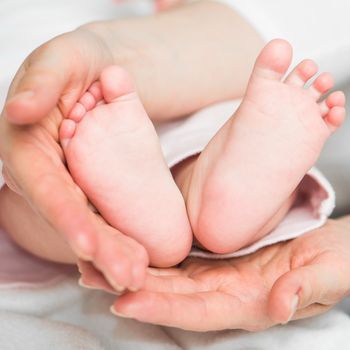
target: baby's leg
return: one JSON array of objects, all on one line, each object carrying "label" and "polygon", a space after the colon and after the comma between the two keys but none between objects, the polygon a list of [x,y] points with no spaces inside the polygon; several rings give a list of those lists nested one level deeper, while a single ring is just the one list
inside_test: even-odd
[{"label": "baby's leg", "polygon": [[[27,251],[41,258],[58,263],[75,264],[77,260],[75,255],[59,233],[55,232],[37,213],[36,214],[23,198],[11,190],[5,185],[0,191],[0,227],[11,236],[18,245]],[[99,248],[94,257],[94,262],[97,268],[103,268],[103,273],[105,277],[116,290],[121,290],[125,288],[135,290],[141,287],[144,282],[145,271],[148,261],[144,248],[126,236],[106,225],[103,236],[97,236],[96,239]],[[92,211],[90,215],[96,215]],[[118,264],[113,264],[116,260]]]},{"label": "baby's leg", "polygon": [[192,170],[186,198],[189,217],[197,240],[206,248],[217,253],[227,253],[232,252],[261,238],[272,225],[278,213],[285,211],[288,206],[286,202],[293,194],[307,171],[312,167],[319,155],[326,140],[342,123],[345,114],[343,93],[338,91],[319,101],[333,85],[332,77],[327,73],[320,74],[310,87],[305,88],[305,83],[317,73],[317,67],[312,60],[303,60],[284,81],[282,79],[290,64],[292,53],[290,45],[283,40],[274,40],[267,45],[257,59],[246,93],[240,106],[235,114],[219,131],[200,155]]},{"label": "baby's leg", "polygon": [[192,241],[192,235],[183,198],[172,177],[163,157],[156,132],[140,101],[128,73],[120,67],[112,66],[103,71],[99,81],[92,85],[73,109],[68,119],[63,121],[60,132],[61,140],[71,174],[78,185],[84,191],[100,213],[111,225],[143,245],[150,256],[151,264],[158,266],[170,266],[181,262],[188,254]]},{"label": "baby's leg", "polygon": [[36,214],[24,199],[19,195],[12,191],[5,185],[0,189],[0,227],[11,236],[16,243],[24,249],[37,256],[44,259],[56,262],[73,264],[77,261],[76,257],[68,245],[59,234],[54,231],[40,216]]}]

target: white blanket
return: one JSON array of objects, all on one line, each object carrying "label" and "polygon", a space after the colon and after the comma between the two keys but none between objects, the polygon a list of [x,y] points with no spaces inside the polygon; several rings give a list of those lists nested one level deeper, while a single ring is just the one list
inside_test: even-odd
[{"label": "white blanket", "polygon": [[[308,320],[293,322],[285,326],[279,326],[263,332],[251,333],[240,331],[230,331],[197,333],[144,324],[131,320],[117,318],[108,312],[114,297],[102,292],[85,290],[77,285],[78,275],[75,268],[67,268],[41,261],[27,254],[12,244],[5,234],[0,231],[0,350],[7,350],[70,350],[85,349],[98,350],[131,349],[153,350],[198,349],[233,350],[278,350],[282,348],[286,350],[308,350],[315,346],[318,350],[349,349],[348,340],[350,328],[350,318],[345,311],[333,310],[324,315]],[[5,264],[11,254],[16,263],[9,266]]]}]

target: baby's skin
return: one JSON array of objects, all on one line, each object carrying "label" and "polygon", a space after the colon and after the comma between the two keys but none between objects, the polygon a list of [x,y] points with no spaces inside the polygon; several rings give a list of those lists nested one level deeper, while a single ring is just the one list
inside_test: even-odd
[{"label": "baby's skin", "polygon": [[73,178],[99,212],[108,223],[140,243],[147,249],[152,266],[172,266],[183,260],[188,255],[192,242],[192,234],[186,211],[184,200],[163,157],[156,132],[136,92],[132,81],[125,70],[116,66],[110,66],[103,71],[98,82],[94,83],[75,106],[67,119],[63,121],[60,130],[60,137],[70,171]]},{"label": "baby's skin", "polygon": [[[126,71],[116,66],[106,68],[102,73],[100,79],[91,86],[61,125],[60,138],[72,176],[104,218],[113,226],[145,246],[153,266],[169,266],[178,263],[187,255],[191,245],[193,235],[204,248],[217,253],[231,252],[253,242],[273,229],[290,207],[299,183],[315,162],[329,136],[342,124],[345,114],[343,93],[338,91],[323,99],[323,95],[333,86],[333,80],[329,73],[321,73],[309,87],[304,86],[317,72],[316,64],[310,60],[304,60],[283,80],[292,58],[292,50],[289,44],[282,40],[275,40],[266,45],[257,59],[246,93],[238,110],[214,137],[203,151],[188,173],[183,190],[193,234],[189,225],[183,199],[174,182],[163,158],[155,131],[139,99],[131,80]],[[117,258],[111,264],[118,264]]]},{"label": "baby's skin", "polygon": [[345,117],[345,97],[342,91],[337,91],[324,98],[325,94],[335,85],[330,73],[320,73],[310,86],[305,84],[319,72],[314,61],[307,59],[302,61],[284,78],[292,59],[292,48],[287,41],[276,39],[267,44],[257,59],[241,104],[233,116],[218,132],[200,155],[190,174],[186,202],[190,221],[196,238],[205,248],[217,253],[227,253],[235,251],[255,241],[272,230],[281,220],[288,209],[298,186],[306,173],[315,163],[327,139],[342,123]]}]

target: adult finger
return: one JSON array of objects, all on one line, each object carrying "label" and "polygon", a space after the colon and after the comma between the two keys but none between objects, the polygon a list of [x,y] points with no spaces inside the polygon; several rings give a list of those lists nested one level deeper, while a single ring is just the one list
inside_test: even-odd
[{"label": "adult finger", "polygon": [[114,294],[120,294],[109,284],[105,278],[102,273],[95,268],[92,263],[78,259],[78,269],[82,276],[79,280],[79,285],[85,288],[103,290],[109,293]]},{"label": "adult finger", "polygon": [[315,303],[330,305],[336,302],[338,298],[344,295],[346,288],[350,281],[345,280],[341,271],[331,264],[321,263],[315,263],[311,265],[301,267],[290,271],[280,277],[273,286],[269,298],[269,305],[268,309],[269,315],[275,322],[280,323],[288,322],[293,316],[298,309],[303,309]]},{"label": "adult finger", "polygon": [[315,303],[316,304],[312,304],[305,308],[296,311],[295,315],[293,316],[292,320],[296,320],[303,319],[319,315],[326,312],[330,310],[334,305],[326,305]]},{"label": "adult finger", "polygon": [[185,276],[178,275],[170,276],[165,276],[155,275],[148,272],[146,276],[146,280],[142,290],[147,291],[154,292],[173,293],[177,293],[186,294],[205,291],[209,288],[203,283],[194,280]]},{"label": "adult finger", "polygon": [[149,323],[174,327],[195,331],[203,331],[229,329],[237,328],[242,329],[260,329],[261,319],[257,314],[262,311],[257,307],[253,307],[242,302],[237,298],[226,293],[216,292],[217,291],[187,294],[161,293],[156,293],[144,291],[134,293],[127,293],[118,298],[118,299],[110,310],[115,314],[122,317],[126,317]]},{"label": "adult finger", "polygon": [[73,48],[69,39],[66,40],[63,46],[62,42],[67,37],[63,36],[61,38],[55,39],[45,44],[32,53],[23,64],[17,73],[9,91],[9,99],[5,105],[6,115],[9,121],[18,124],[23,124],[34,123],[42,119],[48,115],[57,104],[65,87],[69,83],[74,65],[72,63]]},{"label": "adult finger", "polygon": [[[94,213],[89,210],[86,198],[73,182],[59,156],[58,153],[48,151],[53,147],[44,140],[38,140],[40,145],[46,151],[38,152],[38,144],[28,142],[27,136],[32,136],[31,130],[24,129],[20,129],[15,136],[16,142],[11,143],[10,141],[3,145],[1,154],[8,171],[12,174],[16,174],[14,180],[18,189],[35,211],[57,232],[62,234],[71,245],[76,254],[81,258],[90,259],[93,257],[95,250],[95,239],[97,227],[97,221],[94,217]],[[6,134],[8,130],[0,127],[0,130]],[[1,123],[7,123],[3,119]],[[6,135],[1,135],[6,139]]]},{"label": "adult finger", "polygon": [[[142,286],[142,290],[146,291],[155,292],[182,293],[193,293],[201,289],[198,284],[189,278],[178,275],[170,276],[154,275],[154,268],[148,268],[144,285]],[[117,293],[101,272],[94,267],[92,263],[83,260],[79,260],[78,265],[81,276],[80,284],[84,287],[88,288],[101,289],[117,294]],[[202,291],[206,290],[203,286]],[[178,270],[176,269],[168,269],[171,270]]]}]

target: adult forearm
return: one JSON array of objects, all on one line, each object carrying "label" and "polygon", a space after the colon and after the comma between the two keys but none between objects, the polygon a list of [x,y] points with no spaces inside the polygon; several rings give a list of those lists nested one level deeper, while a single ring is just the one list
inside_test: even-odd
[{"label": "adult forearm", "polygon": [[114,56],[116,62],[127,68],[136,81],[141,97],[150,116],[155,120],[164,120],[185,115],[209,104],[223,100],[238,97],[243,94],[254,59],[263,42],[254,29],[229,7],[212,1],[204,1],[152,16],[100,23],[89,24],[83,28],[90,30],[99,31],[105,38]]}]

